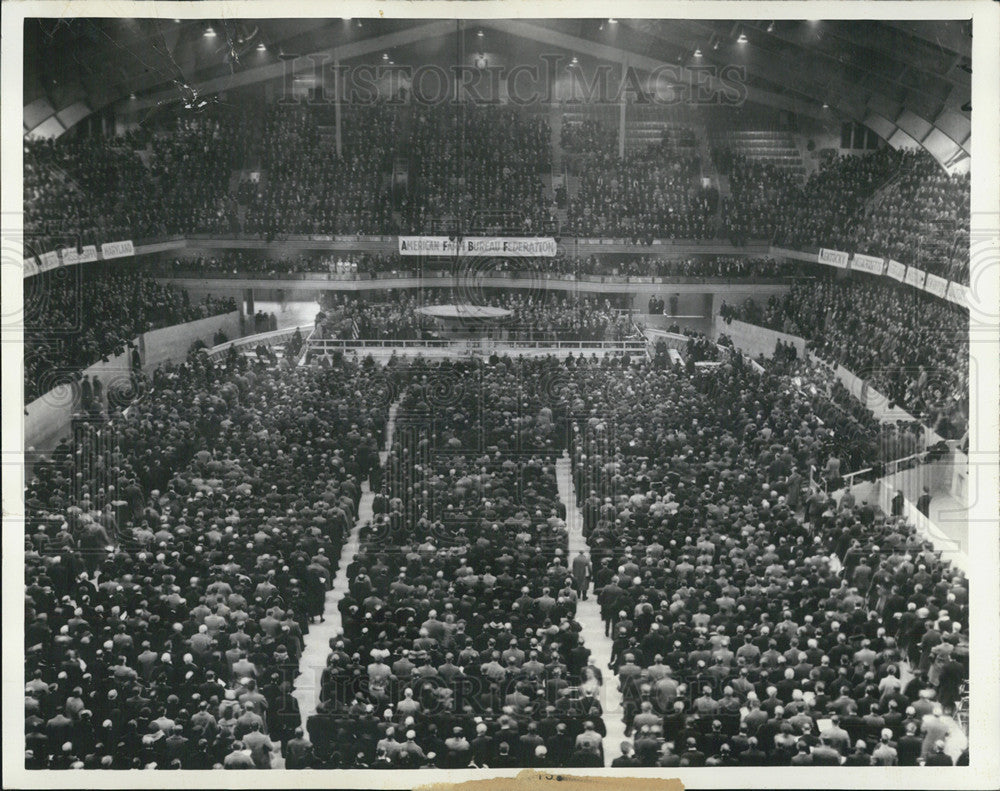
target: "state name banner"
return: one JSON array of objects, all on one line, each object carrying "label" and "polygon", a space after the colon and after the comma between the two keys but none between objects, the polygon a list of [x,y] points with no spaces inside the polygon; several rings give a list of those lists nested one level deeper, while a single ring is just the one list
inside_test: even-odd
[{"label": "state name banner", "polygon": [[876,275],[882,275],[885,263],[884,258],[855,253],[851,265],[852,270],[864,271]]},{"label": "state name banner", "polygon": [[907,269],[905,281],[907,284],[919,288],[923,288],[926,273],[922,270],[909,266]]},{"label": "state name banner", "polygon": [[946,298],[953,303],[962,307],[968,307],[969,303],[968,294],[968,286],[954,282],[949,282]]},{"label": "state name banner", "polygon": [[944,297],[947,289],[948,282],[946,279],[928,272],[923,289],[939,297]]},{"label": "state name banner", "polygon": [[132,240],[123,240],[123,241],[103,243],[101,246],[101,257],[106,260],[117,258],[134,256],[135,252]]},{"label": "state name banner", "polygon": [[26,278],[58,268],[60,264],[59,254],[55,251],[49,251],[38,256],[24,259],[23,277]]},{"label": "state name banner", "polygon": [[849,254],[845,252],[824,248],[820,248],[818,258],[819,263],[834,266],[840,268],[847,268],[849,258]]},{"label": "state name banner", "polygon": [[402,237],[398,237],[398,251],[400,255],[456,255],[460,257],[476,256],[525,257],[554,257],[557,253],[557,244],[552,237],[464,237],[458,240],[447,237]]},{"label": "state name banner", "polygon": [[60,252],[61,261],[64,266],[97,261],[97,251],[95,245],[85,245],[80,252],[77,248],[63,248]]},{"label": "state name banner", "polygon": [[888,261],[887,274],[894,279],[901,282],[904,280],[906,271],[906,265],[891,259]]}]

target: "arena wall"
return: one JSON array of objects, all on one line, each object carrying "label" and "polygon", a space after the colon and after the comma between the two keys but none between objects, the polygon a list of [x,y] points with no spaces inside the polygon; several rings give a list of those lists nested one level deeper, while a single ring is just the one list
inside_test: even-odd
[{"label": "arena wall", "polygon": [[[40,453],[50,452],[72,429],[72,418],[80,396],[79,385],[72,380],[70,371],[52,373],[54,386],[27,406],[24,427],[24,445]],[[165,361],[183,359],[193,344],[200,339],[209,347],[214,345],[215,334],[220,328],[231,339],[240,336],[240,313],[236,311],[144,333],[133,341],[139,346],[144,371],[149,372]],[[127,353],[107,358],[84,369],[82,373],[100,380],[104,386],[104,401],[127,398],[131,371],[130,359]]]},{"label": "arena wall", "polygon": [[728,321],[717,315],[714,319],[712,334],[713,339],[717,339],[723,333],[732,340],[734,347],[755,358],[762,354],[768,358],[772,356],[779,340],[786,344],[791,343],[797,350],[800,356],[805,356],[806,350],[806,341],[801,337],[779,332],[737,320]]}]

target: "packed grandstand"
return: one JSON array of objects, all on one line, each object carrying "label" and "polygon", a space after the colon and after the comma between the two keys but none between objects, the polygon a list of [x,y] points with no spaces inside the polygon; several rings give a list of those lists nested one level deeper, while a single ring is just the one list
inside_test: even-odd
[{"label": "packed grandstand", "polygon": [[[720,140],[720,125],[768,136],[781,127],[725,115],[664,122],[648,144],[625,146],[615,116],[580,117],[579,107],[377,102],[346,107],[245,97],[236,91],[224,101],[162,109],[104,136],[93,126],[24,139],[25,287],[25,766],[29,769],[318,769],[783,766],[944,766],[968,764],[969,582],[960,550],[966,526],[935,524],[948,481],[927,471],[958,468],[969,437],[969,310],[961,298],[970,282],[968,169],[944,168],[933,152],[885,143],[857,152],[830,146],[792,168]],[[465,257],[457,252],[464,236],[552,239],[555,254]],[[495,321],[448,321],[427,307],[496,307]],[[443,253],[410,257],[396,237],[433,238]],[[126,240],[127,253],[107,256],[102,245]]]}]

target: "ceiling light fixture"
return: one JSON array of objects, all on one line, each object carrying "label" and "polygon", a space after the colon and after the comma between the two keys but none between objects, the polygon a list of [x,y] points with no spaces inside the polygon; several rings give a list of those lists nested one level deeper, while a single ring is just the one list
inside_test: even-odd
[{"label": "ceiling light fixture", "polygon": [[213,27],[210,24],[205,30],[203,35],[207,38],[213,38],[217,35]]},{"label": "ceiling light fixture", "polygon": [[265,52],[267,51],[267,47],[265,43],[264,42],[260,42],[257,47],[257,51],[261,52]]},{"label": "ceiling light fixture", "polygon": [[694,51],[693,56],[696,58],[701,58],[702,56],[702,52],[699,47]]},{"label": "ceiling light fixture", "polygon": [[772,20],[768,26],[767,29],[767,33],[773,33],[773,32],[775,28],[775,24]]},{"label": "ceiling light fixture", "polygon": [[609,18],[608,21],[608,23],[613,25],[618,23],[618,20],[614,18]]},{"label": "ceiling light fixture", "polygon": [[744,44],[748,43],[748,39],[745,33],[741,32],[737,39],[737,43]]}]

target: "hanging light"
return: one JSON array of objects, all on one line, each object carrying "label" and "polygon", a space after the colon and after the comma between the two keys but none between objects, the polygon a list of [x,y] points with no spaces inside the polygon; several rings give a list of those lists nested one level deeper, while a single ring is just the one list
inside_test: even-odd
[{"label": "hanging light", "polygon": [[206,27],[203,35],[207,38],[213,38],[217,35],[213,27],[210,25]]},{"label": "hanging light", "polygon": [[267,51],[267,47],[265,43],[264,42],[260,42],[257,47],[257,51],[261,52],[265,52]]},{"label": "hanging light", "polygon": [[737,43],[744,44],[748,43],[748,39],[745,33],[741,32],[737,39]]},{"label": "hanging light", "polygon": [[694,58],[701,58],[702,56],[702,51],[698,48],[697,47],[693,54]]}]

